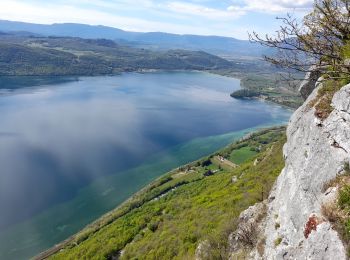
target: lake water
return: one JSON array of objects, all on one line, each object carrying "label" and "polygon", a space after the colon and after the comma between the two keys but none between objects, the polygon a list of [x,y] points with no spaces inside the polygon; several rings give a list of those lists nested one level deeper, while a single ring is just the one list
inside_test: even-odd
[{"label": "lake water", "polygon": [[66,238],[123,201],[150,181],[173,168],[206,155],[259,127],[284,123],[288,121],[291,111],[276,105],[256,100],[245,101],[232,99],[229,95],[232,91],[239,88],[239,80],[198,72],[159,72],[145,74],[131,73],[110,77],[84,77],[76,79],[48,78],[0,78],[0,166],[0,259],[26,259]]}]

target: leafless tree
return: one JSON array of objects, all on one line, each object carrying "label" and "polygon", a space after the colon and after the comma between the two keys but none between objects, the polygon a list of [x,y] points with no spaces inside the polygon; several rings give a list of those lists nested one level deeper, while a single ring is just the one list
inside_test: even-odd
[{"label": "leafless tree", "polygon": [[350,67],[349,60],[346,59],[346,52],[350,53],[350,0],[315,0],[313,10],[300,21],[289,14],[285,18],[276,18],[281,21],[281,25],[275,36],[266,35],[262,37],[255,32],[249,35],[251,41],[276,49],[276,54],[272,56],[265,56],[266,60],[276,65],[293,70],[304,72],[308,72],[312,66],[312,70],[321,70],[331,78],[350,77]]}]

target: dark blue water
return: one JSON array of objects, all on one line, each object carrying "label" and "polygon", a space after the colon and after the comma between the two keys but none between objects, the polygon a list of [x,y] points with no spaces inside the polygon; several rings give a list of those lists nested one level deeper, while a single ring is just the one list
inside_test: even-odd
[{"label": "dark blue water", "polygon": [[[20,87],[24,80],[3,79],[0,93],[0,169],[0,258],[26,258],[58,242],[81,228],[90,221],[117,205],[146,183],[167,170],[184,162],[198,158],[231,141],[233,136],[222,137],[221,135],[269,124],[279,124],[288,120],[290,112],[276,105],[259,101],[244,101],[230,98],[229,93],[239,88],[239,80],[198,72],[161,72],[145,74],[132,73],[111,77],[78,78],[79,80],[60,79],[30,80],[26,87]],[[200,149],[198,143],[207,143],[208,147]],[[214,139],[205,139],[209,136],[218,136]],[[196,144],[190,142],[194,139],[198,140]]]}]

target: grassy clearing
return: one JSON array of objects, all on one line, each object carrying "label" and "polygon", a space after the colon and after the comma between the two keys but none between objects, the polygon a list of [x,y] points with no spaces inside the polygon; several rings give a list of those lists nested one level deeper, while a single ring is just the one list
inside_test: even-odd
[{"label": "grassy clearing", "polygon": [[[229,146],[211,156],[179,168],[165,175],[152,183],[130,199],[120,207],[105,216],[82,231],[59,252],[50,259],[110,259],[114,256],[118,256],[122,250],[121,259],[193,259],[196,248],[201,241],[208,241],[208,254],[211,259],[226,258],[228,234],[235,229],[235,222],[240,212],[253,204],[266,198],[273,183],[284,165],[282,154],[282,147],[285,141],[284,128],[269,129],[253,135],[248,139]],[[247,161],[234,168],[223,168],[214,158],[221,156],[228,158],[243,147],[247,149],[259,148],[254,157],[250,154],[242,157]],[[233,177],[238,180],[232,182]]]},{"label": "grassy clearing", "polygon": [[241,148],[233,151],[230,156],[230,160],[237,164],[241,164],[249,159],[253,157],[257,154],[257,152],[254,148],[248,147],[243,147]]}]

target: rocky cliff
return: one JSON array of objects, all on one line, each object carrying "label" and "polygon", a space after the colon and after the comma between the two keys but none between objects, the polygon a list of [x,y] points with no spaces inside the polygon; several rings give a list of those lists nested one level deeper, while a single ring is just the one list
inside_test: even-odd
[{"label": "rocky cliff", "polygon": [[[315,116],[315,109],[309,103],[317,97],[318,89],[322,87],[322,83],[313,81],[314,89],[305,102],[292,116],[287,129],[287,142],[284,147],[285,167],[278,178],[268,200],[262,203],[267,207],[265,218],[258,223],[256,215],[261,214],[261,205],[254,206],[241,214],[239,227],[237,232],[231,236],[231,259],[240,259],[241,252],[243,247],[240,241],[240,232],[246,232],[249,221],[255,223],[256,240],[253,249],[248,250],[245,255],[250,259],[347,259],[346,250],[337,232],[333,229],[331,224],[322,213],[322,205],[337,200],[337,188],[325,188],[326,184],[344,171],[344,166],[349,162],[350,142],[350,84],[345,86],[333,96],[332,105],[334,109],[328,117],[322,121]],[[307,84],[309,91],[311,82]],[[246,220],[248,215],[250,220]]]}]

